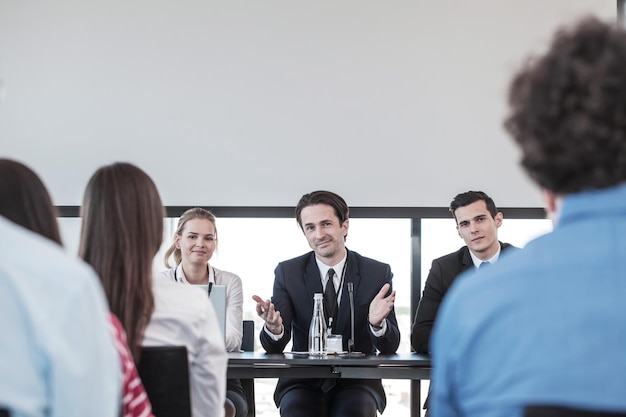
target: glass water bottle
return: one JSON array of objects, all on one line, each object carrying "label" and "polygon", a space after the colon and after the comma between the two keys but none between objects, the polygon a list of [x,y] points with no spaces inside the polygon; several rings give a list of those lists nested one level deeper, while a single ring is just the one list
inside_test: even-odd
[{"label": "glass water bottle", "polygon": [[324,316],[323,305],[323,293],[314,293],[314,305],[313,314],[309,330],[309,355],[322,356],[327,354],[327,328]]}]

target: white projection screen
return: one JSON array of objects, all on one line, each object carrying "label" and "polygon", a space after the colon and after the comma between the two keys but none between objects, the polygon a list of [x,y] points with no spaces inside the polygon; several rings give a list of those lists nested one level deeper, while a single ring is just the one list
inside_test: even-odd
[{"label": "white projection screen", "polygon": [[519,167],[517,149],[502,128],[508,81],[527,55],[543,51],[556,28],[588,13],[616,22],[616,0],[416,0],[410,1],[310,0],[0,0],[0,77],[4,82],[4,98],[0,106],[0,156],[18,159],[31,167],[45,180],[56,205],[80,205],[85,184],[95,168],[117,161],[134,162],[153,177],[166,205],[243,206],[293,206],[304,192],[326,188],[342,194],[352,206],[393,207],[445,207],[455,193],[478,188],[490,193],[501,207],[541,207],[540,193]]}]

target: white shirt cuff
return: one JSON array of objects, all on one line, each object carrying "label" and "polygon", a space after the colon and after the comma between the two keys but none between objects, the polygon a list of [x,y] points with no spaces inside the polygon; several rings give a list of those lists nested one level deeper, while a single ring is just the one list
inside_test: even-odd
[{"label": "white shirt cuff", "polygon": [[379,330],[374,329],[374,328],[370,323],[369,325],[372,332],[375,337],[379,337],[383,336],[386,332],[387,328],[387,321],[385,318],[382,323],[381,329]]},{"label": "white shirt cuff", "polygon": [[266,325],[263,326],[264,330],[269,336],[272,340],[277,341],[281,339],[284,335],[284,327],[281,326],[282,330],[280,334],[278,335],[276,335],[269,331],[269,330]]}]

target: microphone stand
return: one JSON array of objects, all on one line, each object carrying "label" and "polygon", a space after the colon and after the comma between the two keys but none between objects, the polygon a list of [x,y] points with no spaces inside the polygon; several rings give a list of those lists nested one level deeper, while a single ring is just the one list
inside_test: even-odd
[{"label": "microphone stand", "polygon": [[354,351],[354,340],[355,336],[354,323],[355,310],[354,306],[353,283],[348,281],[347,286],[349,294],[351,321],[351,337],[348,341],[348,352],[347,357],[363,357],[364,355],[363,353]]}]

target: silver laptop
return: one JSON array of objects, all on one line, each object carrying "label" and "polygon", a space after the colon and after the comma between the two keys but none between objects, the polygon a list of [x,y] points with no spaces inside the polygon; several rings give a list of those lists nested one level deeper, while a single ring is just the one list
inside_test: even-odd
[{"label": "silver laptop", "polygon": [[225,338],[226,312],[226,286],[222,285],[212,285],[210,293],[208,291],[208,285],[198,285],[195,287],[201,288],[207,295],[207,292],[215,310],[218,323],[223,339]]}]

